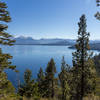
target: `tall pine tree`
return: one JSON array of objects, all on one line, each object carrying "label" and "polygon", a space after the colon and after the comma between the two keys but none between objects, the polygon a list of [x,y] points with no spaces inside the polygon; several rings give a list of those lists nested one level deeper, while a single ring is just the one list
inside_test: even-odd
[{"label": "tall pine tree", "polygon": [[[6,97],[7,99],[7,96],[12,94],[12,90],[14,94],[14,88],[11,83],[9,80],[8,82],[7,75],[4,71],[6,69],[15,69],[15,66],[12,66],[10,60],[10,59],[13,57],[8,54],[3,54],[1,48],[0,49],[0,97]],[[13,45],[11,44],[15,41],[11,39],[11,35],[9,35],[6,31],[8,27],[9,26],[5,23],[7,23],[11,21],[10,15],[9,17],[9,12],[7,11],[7,7],[6,3],[0,1],[0,45]],[[13,89],[10,89],[11,88]]]},{"label": "tall pine tree", "polygon": [[[7,7],[6,3],[0,1],[0,45],[13,45],[13,41],[14,42],[16,41],[11,39],[12,36],[7,33],[6,31],[8,27],[9,26],[5,23],[7,23],[11,21],[11,18],[8,11],[7,12]],[[8,60],[12,58],[13,57],[8,54],[3,54],[1,48],[0,49],[0,72],[5,71],[3,70],[7,68],[14,69],[15,69],[15,66],[11,66],[11,62]]]},{"label": "tall pine tree", "polygon": [[83,100],[83,97],[94,92],[95,88],[95,69],[94,64],[92,60],[92,53],[88,51],[90,50],[89,43],[89,38],[90,34],[86,32],[86,26],[87,28],[85,15],[82,15],[80,19],[80,22],[78,24],[79,28],[78,33],[78,39],[77,39],[75,47],[76,47],[76,51],[73,54],[73,78],[74,76],[73,80],[74,78],[73,83],[74,81],[73,88],[73,94],[74,100]]}]

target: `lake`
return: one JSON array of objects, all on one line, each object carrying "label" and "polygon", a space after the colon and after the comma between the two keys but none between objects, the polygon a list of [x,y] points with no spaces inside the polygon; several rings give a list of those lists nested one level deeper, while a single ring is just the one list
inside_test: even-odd
[{"label": "lake", "polygon": [[[75,50],[69,49],[68,46],[50,46],[34,45],[15,45],[10,47],[8,46],[2,46],[3,52],[6,53],[10,53],[13,57],[12,61],[14,66],[15,65],[16,65],[16,69],[20,71],[19,74],[17,74],[14,72],[10,70],[8,70],[6,71],[8,75],[8,79],[11,80],[15,87],[17,86],[17,82],[18,78],[22,81],[23,81],[23,74],[26,69],[30,69],[32,72],[34,78],[36,78],[37,74],[38,70],[39,72],[40,67],[42,67],[44,71],[47,65],[48,61],[50,61],[51,57],[52,59],[53,57],[56,65],[57,73],[59,73],[61,68],[61,64],[62,56],[64,56],[67,64],[70,64],[68,65],[72,66],[72,52],[76,51]],[[98,51],[94,51],[95,54],[98,54]]]}]

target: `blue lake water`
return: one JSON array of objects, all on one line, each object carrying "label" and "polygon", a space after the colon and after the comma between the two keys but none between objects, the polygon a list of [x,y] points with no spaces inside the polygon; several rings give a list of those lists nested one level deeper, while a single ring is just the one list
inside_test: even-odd
[{"label": "blue lake water", "polygon": [[[26,69],[30,69],[32,72],[34,78],[36,78],[37,74],[37,73],[41,66],[42,67],[44,71],[47,65],[48,61],[50,61],[51,58],[55,58],[54,59],[56,65],[57,73],[60,72],[62,56],[64,56],[67,64],[70,64],[68,65],[72,66],[72,52],[76,51],[75,50],[69,49],[68,46],[48,46],[32,45],[15,45],[10,47],[6,46],[2,46],[3,52],[6,53],[10,53],[13,57],[12,61],[14,66],[15,64],[18,71],[19,69],[19,75],[14,72],[10,70],[8,70],[6,71],[8,75],[8,79],[11,80],[14,85],[15,86],[16,86],[16,82],[18,78],[22,81],[23,79],[23,74]],[[94,51],[95,54],[99,53],[97,52],[99,51]]]}]

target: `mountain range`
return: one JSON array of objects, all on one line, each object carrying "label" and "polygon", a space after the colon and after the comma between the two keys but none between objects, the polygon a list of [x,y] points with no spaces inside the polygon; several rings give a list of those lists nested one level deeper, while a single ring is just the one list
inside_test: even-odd
[{"label": "mountain range", "polygon": [[21,36],[13,39],[16,40],[15,44],[18,45],[70,45],[75,44],[75,40],[69,39],[60,39],[56,38],[52,39],[34,39],[31,37],[25,37]]},{"label": "mountain range", "polygon": [[[33,39],[32,37],[28,37],[20,36],[15,38],[14,36],[14,40],[15,40],[17,41],[13,44],[18,45],[49,45],[62,46],[69,46],[70,49],[75,49],[75,45],[76,41],[75,39],[61,39],[57,38],[51,39],[42,39],[44,38],[40,39]],[[99,50],[100,52],[100,40],[90,40],[90,44],[91,50]]]}]

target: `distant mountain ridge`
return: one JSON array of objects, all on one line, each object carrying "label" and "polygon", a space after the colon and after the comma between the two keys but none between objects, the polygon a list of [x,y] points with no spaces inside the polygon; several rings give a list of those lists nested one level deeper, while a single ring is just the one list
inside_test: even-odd
[{"label": "distant mountain ridge", "polygon": [[75,40],[69,39],[60,39],[56,38],[52,39],[34,39],[31,37],[25,37],[19,36],[21,37],[13,38],[16,40],[15,44],[18,45],[70,45],[75,44]]},{"label": "distant mountain ridge", "polygon": [[[31,37],[25,37],[21,36],[19,37],[13,38],[17,41],[13,44],[18,45],[49,45],[62,46],[69,46],[70,49],[75,49],[75,45],[76,41],[75,39],[61,39],[57,38],[51,39],[34,39]],[[100,51],[100,40],[90,40],[90,44],[91,50],[96,50]]]}]

